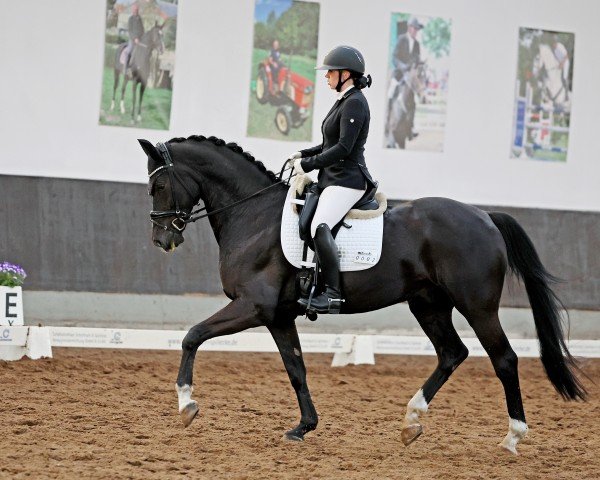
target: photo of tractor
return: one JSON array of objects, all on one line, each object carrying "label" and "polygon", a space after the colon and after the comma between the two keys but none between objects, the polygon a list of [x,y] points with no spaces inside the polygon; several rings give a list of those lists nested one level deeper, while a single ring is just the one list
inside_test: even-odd
[{"label": "photo of tractor", "polygon": [[[309,117],[314,95],[314,82],[293,71],[287,65],[277,69],[272,69],[268,57],[259,66],[256,78],[255,94],[257,101],[261,104],[268,103],[277,107],[274,120],[277,128],[282,134],[287,135],[291,128],[299,128]],[[273,72],[278,77],[273,78]]]},{"label": "photo of tractor", "polygon": [[251,62],[249,107],[247,129],[247,135],[251,137],[290,141],[312,141],[312,118],[316,72],[315,71],[318,46],[318,31],[320,7],[318,3],[295,0],[256,0],[255,9],[254,37]]}]

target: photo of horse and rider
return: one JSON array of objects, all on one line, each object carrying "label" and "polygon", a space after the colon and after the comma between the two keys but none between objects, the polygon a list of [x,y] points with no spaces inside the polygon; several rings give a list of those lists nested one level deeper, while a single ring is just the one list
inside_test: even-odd
[{"label": "photo of horse and rider", "polygon": [[102,94],[99,121],[101,125],[121,126],[169,130],[174,66],[177,19],[177,0],[107,0],[104,60],[102,83]]},{"label": "photo of horse and rider", "polygon": [[320,5],[317,3],[287,0],[256,0],[254,20],[254,34],[247,133],[248,137],[254,137],[294,141],[312,141],[312,119]]},{"label": "photo of horse and rider", "polygon": [[572,87],[574,50],[574,33],[569,33],[527,28],[519,28],[519,47],[511,154],[511,158],[518,158],[559,161],[566,161],[568,149]]},{"label": "photo of horse and rider", "polygon": [[443,151],[450,63],[451,21],[440,17],[417,16],[406,13],[392,13],[391,20],[388,68],[389,68],[385,122],[384,147],[389,148],[439,152]]}]

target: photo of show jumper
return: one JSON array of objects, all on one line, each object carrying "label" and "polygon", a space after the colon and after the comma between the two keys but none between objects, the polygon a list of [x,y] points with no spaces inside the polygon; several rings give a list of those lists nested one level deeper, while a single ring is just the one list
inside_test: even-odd
[{"label": "photo of show jumper", "polygon": [[512,135],[511,158],[518,158],[559,161],[565,162],[567,158],[570,124],[570,116],[572,101],[572,89],[574,46],[574,34],[569,33],[527,28],[520,28],[515,101]]},{"label": "photo of show jumper", "polygon": [[100,125],[109,125],[169,130],[174,66],[177,17],[177,0],[107,0],[106,9],[106,24],[102,95],[99,121]]},{"label": "photo of show jumper", "polygon": [[437,17],[417,16],[405,13],[392,13],[391,19],[388,67],[389,71],[386,104],[384,147],[389,148],[441,152],[443,149],[448,89],[451,28],[450,20]]},{"label": "photo of show jumper", "polygon": [[314,95],[315,69],[318,40],[319,4],[308,2],[285,0],[257,0],[255,10],[254,42],[252,57],[251,90],[247,129],[248,136],[282,140],[305,141],[312,140],[312,111]]}]

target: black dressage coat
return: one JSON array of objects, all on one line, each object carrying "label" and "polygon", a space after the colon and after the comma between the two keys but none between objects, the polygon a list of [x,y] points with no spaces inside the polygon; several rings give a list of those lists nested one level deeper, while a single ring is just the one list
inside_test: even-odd
[{"label": "black dressage coat", "polygon": [[367,100],[360,89],[353,87],[345,93],[341,99],[337,100],[325,118],[322,124],[322,129],[323,140],[322,144],[301,151],[303,160],[301,162],[302,168],[306,173],[319,168],[318,185],[321,190],[333,185],[362,190],[366,187],[366,178],[372,182],[371,178],[367,169],[364,156],[364,148],[368,135],[370,119],[370,112]]},{"label": "black dressage coat", "polygon": [[415,38],[412,49],[410,49],[410,44],[409,35],[406,33],[399,36],[393,54],[393,62],[396,69],[400,70],[401,74],[405,74],[413,65],[420,62],[420,44]]}]

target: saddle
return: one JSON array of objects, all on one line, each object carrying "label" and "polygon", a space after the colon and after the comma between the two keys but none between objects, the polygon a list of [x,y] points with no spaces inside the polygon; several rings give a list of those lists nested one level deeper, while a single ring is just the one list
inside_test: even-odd
[{"label": "saddle", "polygon": [[[297,209],[299,214],[299,235],[301,239],[312,247],[312,239],[310,233],[310,227],[319,201],[320,193],[316,182],[313,182],[305,184],[301,193],[296,195],[298,200],[303,200],[303,206],[299,201]],[[378,182],[370,183],[365,193],[358,202],[350,210],[367,211],[375,211],[379,209],[379,201],[375,198],[378,186]],[[334,239],[340,228],[345,224],[343,220],[332,229]]]},{"label": "saddle", "polygon": [[[127,44],[126,42],[121,44],[118,48],[120,49],[119,58],[119,66],[122,67],[125,63],[127,60]],[[131,59],[137,47],[134,45],[130,55],[129,54],[130,63],[127,69],[131,69]]]},{"label": "saddle", "polygon": [[[316,185],[308,176],[298,175],[290,187],[283,209],[281,229],[281,242],[284,255],[293,266],[300,269],[297,275],[297,288],[300,296],[307,298],[312,294],[317,294],[322,285],[320,279],[318,262],[314,255],[314,247],[310,233],[310,225],[316,210],[319,193]],[[383,231],[383,215],[387,208],[387,201],[384,195],[376,192],[377,184],[373,182],[362,197],[332,231],[338,250],[341,272],[362,270],[370,268],[378,262],[381,251]],[[313,320],[317,317],[309,315],[309,319]]]}]

